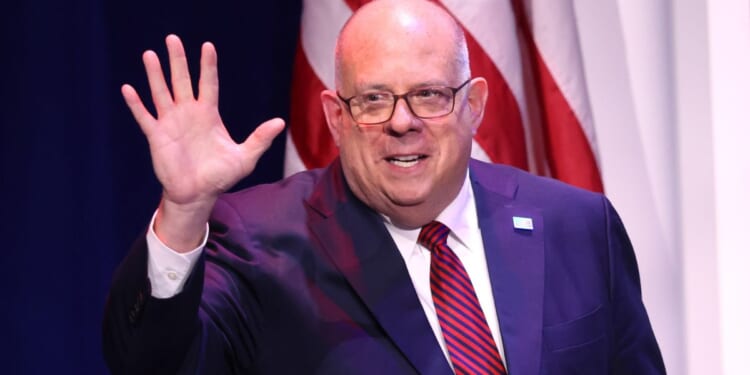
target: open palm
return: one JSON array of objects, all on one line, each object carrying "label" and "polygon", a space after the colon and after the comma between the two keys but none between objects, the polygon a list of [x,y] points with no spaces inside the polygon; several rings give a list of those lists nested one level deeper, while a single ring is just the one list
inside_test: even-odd
[{"label": "open palm", "polygon": [[172,93],[168,87],[157,56],[153,51],[145,51],[143,58],[153,101],[158,117],[154,118],[145,107],[135,90],[129,85],[123,85],[122,93],[132,113],[147,137],[156,174],[164,189],[164,198],[178,204],[188,204],[212,199],[233,186],[237,181],[253,171],[258,159],[269,146],[272,140],[283,128],[283,120],[274,118],[262,124],[242,143],[236,144],[226,130],[218,111],[218,98],[219,88],[217,70],[217,57],[215,49],[211,43],[204,43],[202,48],[198,98],[194,96],[183,46],[179,38],[173,34],[166,38],[171,73]]}]

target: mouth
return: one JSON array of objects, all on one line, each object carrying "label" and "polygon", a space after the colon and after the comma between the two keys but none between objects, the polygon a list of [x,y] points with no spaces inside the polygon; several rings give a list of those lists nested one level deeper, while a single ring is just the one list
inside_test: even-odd
[{"label": "mouth", "polygon": [[404,155],[400,156],[395,156],[387,157],[386,161],[391,164],[399,167],[406,168],[414,166],[427,157],[426,155]]}]

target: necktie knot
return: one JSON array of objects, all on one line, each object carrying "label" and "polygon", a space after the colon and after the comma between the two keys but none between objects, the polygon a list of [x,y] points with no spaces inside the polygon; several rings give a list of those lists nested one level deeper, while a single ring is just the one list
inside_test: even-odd
[{"label": "necktie knot", "polygon": [[447,246],[447,239],[450,229],[443,224],[437,221],[432,221],[424,226],[421,230],[418,239],[418,243],[419,243],[430,251],[434,251],[440,246]]}]

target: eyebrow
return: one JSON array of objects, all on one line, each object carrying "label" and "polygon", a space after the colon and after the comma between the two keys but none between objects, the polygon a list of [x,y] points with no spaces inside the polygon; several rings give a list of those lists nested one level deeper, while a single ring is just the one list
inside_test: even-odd
[{"label": "eyebrow", "polygon": [[[355,85],[355,89],[357,92],[376,91],[383,91],[394,92],[389,85],[383,84],[369,84],[359,87]],[[405,91],[410,91],[421,88],[427,87],[442,86],[449,87],[449,84],[442,80],[430,80],[428,81],[424,81],[411,86]]]}]

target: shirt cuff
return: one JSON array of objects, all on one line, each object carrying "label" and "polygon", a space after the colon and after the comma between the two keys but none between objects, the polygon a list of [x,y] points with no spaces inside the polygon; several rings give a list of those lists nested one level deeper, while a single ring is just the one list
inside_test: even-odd
[{"label": "shirt cuff", "polygon": [[208,236],[208,224],[206,224],[206,228],[202,243],[197,248],[185,253],[180,253],[170,248],[159,239],[154,230],[156,211],[152,217],[146,237],[148,252],[148,257],[147,270],[151,285],[151,295],[156,298],[170,298],[180,293],[186,280],[190,274],[207,242]]}]

